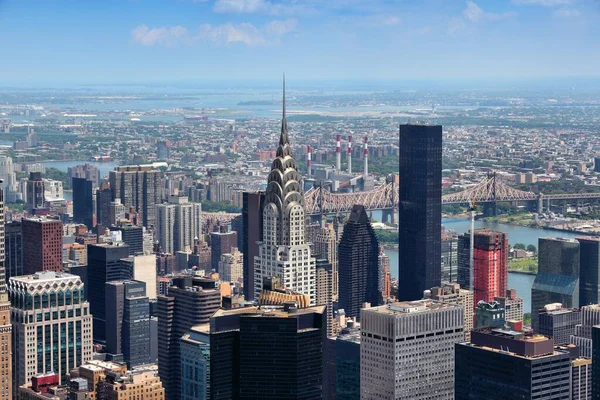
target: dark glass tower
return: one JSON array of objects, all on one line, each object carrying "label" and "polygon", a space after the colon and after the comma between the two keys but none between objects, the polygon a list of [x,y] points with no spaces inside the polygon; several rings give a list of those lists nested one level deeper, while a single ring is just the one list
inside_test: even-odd
[{"label": "dark glass tower", "polygon": [[149,300],[146,294],[146,286],[144,282],[136,281],[114,281],[106,283],[106,344],[107,352],[113,354],[122,354],[129,370],[136,366],[150,363],[150,315]]},{"label": "dark glass tower", "polygon": [[73,221],[85,224],[90,230],[93,226],[93,216],[94,212],[93,195],[93,182],[84,178],[72,178],[73,198]]},{"label": "dark glass tower", "polygon": [[195,325],[208,323],[212,315],[221,307],[221,296],[216,281],[198,277],[182,276],[173,279],[172,285],[168,289],[168,296],[159,295],[157,299],[158,335],[159,339],[158,346],[158,363],[159,375],[166,393],[165,400],[179,400],[181,396],[181,356],[180,339]]},{"label": "dark glass tower", "polygon": [[129,246],[129,255],[132,256],[136,255],[143,254],[143,227],[131,224],[127,224],[119,227],[111,227],[110,230],[121,231],[122,241]]},{"label": "dark glass tower", "polygon": [[93,245],[88,245],[88,297],[90,305],[90,310],[93,316],[93,334],[94,340],[102,342],[106,340],[106,329],[105,325],[106,315],[106,307],[105,284],[106,282],[118,280],[128,280],[133,278],[133,272],[127,264],[121,262],[121,259],[129,257],[129,246],[125,245],[95,244]]},{"label": "dark glass tower", "polygon": [[594,326],[592,329],[592,380],[592,399],[596,400],[600,400],[600,326]]},{"label": "dark glass tower", "polygon": [[591,236],[589,237],[581,237],[577,238],[580,245],[580,298],[579,302],[580,306],[600,303],[600,238]]},{"label": "dark glass tower", "polygon": [[5,223],[5,267],[6,281],[8,281],[10,277],[24,275],[23,266],[23,239],[21,222],[13,221]]},{"label": "dark glass tower", "polygon": [[580,259],[579,242],[574,239],[552,238],[540,238],[538,242],[538,251],[539,257],[537,274],[532,287],[532,327],[537,333],[539,325],[539,310],[547,304],[560,303],[566,308],[579,308],[579,287]]},{"label": "dark glass tower", "polygon": [[244,283],[243,287],[245,300],[253,300],[254,296],[254,258],[259,255],[259,249],[258,242],[262,240],[263,233],[262,230],[263,221],[262,217],[265,197],[265,192],[243,192],[242,225],[242,243],[241,250],[243,254],[243,275]]},{"label": "dark glass tower", "polygon": [[424,291],[441,285],[441,191],[442,149],[442,126],[408,125],[400,125],[400,159],[399,164],[400,188],[399,253],[399,287],[398,296],[400,300],[414,300],[421,299]]},{"label": "dark glass tower", "polygon": [[96,206],[97,224],[104,228],[108,227],[110,224],[110,204],[112,200],[112,193],[109,184],[105,182],[101,186],[96,192]]},{"label": "dark glass tower", "polygon": [[325,337],[325,305],[301,309],[291,308],[273,311],[256,307],[249,307],[239,310],[219,310],[211,320],[210,328],[211,400],[244,400],[248,399],[277,400],[323,399],[322,372],[323,345]]},{"label": "dark glass tower", "polygon": [[344,309],[347,316],[360,317],[360,310],[363,303],[368,302],[373,306],[377,305],[379,300],[378,277],[379,244],[363,205],[355,205],[345,226],[338,248],[339,272],[339,307]]}]

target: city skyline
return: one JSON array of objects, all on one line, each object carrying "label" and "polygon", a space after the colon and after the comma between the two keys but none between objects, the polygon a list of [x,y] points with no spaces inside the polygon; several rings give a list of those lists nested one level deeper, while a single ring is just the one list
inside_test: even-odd
[{"label": "city skyline", "polygon": [[[297,79],[357,79],[376,80],[429,79],[532,78],[597,76],[594,66],[600,59],[594,39],[599,34],[600,4],[591,0],[504,0],[496,2],[473,0],[448,2],[443,0],[409,1],[376,0],[368,2],[353,0],[314,1],[240,0],[107,1],[75,4],[60,0],[43,2],[5,0],[0,2],[0,42],[0,50],[12,61],[1,66],[2,85],[179,81],[267,79],[284,71]],[[552,52],[531,52],[550,45]],[[28,16],[28,25],[21,24],[22,15]]]}]

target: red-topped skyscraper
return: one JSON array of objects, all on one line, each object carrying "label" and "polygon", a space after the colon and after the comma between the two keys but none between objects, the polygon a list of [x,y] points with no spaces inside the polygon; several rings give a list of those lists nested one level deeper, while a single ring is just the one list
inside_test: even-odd
[{"label": "red-topped skyscraper", "polygon": [[506,233],[483,229],[474,231],[473,274],[473,286],[471,286],[470,276],[470,233],[459,236],[458,245],[458,283],[465,288],[474,290],[474,307],[481,299],[487,303],[494,301],[495,297],[503,297],[508,287],[508,251],[509,247],[508,238]]}]

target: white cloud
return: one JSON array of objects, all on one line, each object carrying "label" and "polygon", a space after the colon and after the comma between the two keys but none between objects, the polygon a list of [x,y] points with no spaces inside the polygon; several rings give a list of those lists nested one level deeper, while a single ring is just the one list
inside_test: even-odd
[{"label": "white cloud", "polygon": [[135,28],[131,32],[132,38],[135,42],[145,46],[160,45],[168,47],[177,44],[191,44],[201,41],[209,41],[219,45],[227,45],[237,43],[242,43],[248,46],[253,46],[266,45],[272,43],[276,43],[284,36],[296,30],[299,22],[295,19],[288,19],[286,20],[273,20],[261,28],[247,22],[236,24],[230,23],[214,26],[206,24],[200,26],[198,34],[192,36],[187,29],[181,26],[154,28],[152,29],[145,25],[141,25]]},{"label": "white cloud", "polygon": [[454,18],[449,21],[448,26],[448,33],[452,35],[457,33],[465,29],[466,29],[467,26],[465,22],[462,18]]},{"label": "white cloud", "polygon": [[145,46],[150,46],[156,44],[167,46],[171,46],[179,42],[185,41],[189,40],[187,29],[181,26],[154,28],[150,29],[145,25],[139,25],[131,31],[131,35],[134,41]]},{"label": "white cloud", "polygon": [[512,4],[523,5],[531,5],[547,7],[552,7],[568,5],[575,3],[578,0],[512,0]]},{"label": "white cloud", "polygon": [[400,24],[401,20],[399,17],[393,16],[389,16],[382,21],[384,25],[389,26],[394,26]]},{"label": "white cloud", "polygon": [[581,16],[581,12],[580,11],[576,9],[565,8],[561,8],[554,11],[553,15],[556,17],[561,18],[576,18]]},{"label": "white cloud", "polygon": [[267,41],[262,33],[253,25],[249,23],[236,24],[229,23],[212,27],[209,23],[202,26],[200,36],[203,39],[208,39],[217,44],[222,44],[243,43],[249,46],[262,45],[266,44]]},{"label": "white cloud", "polygon": [[266,0],[216,0],[213,8],[213,12],[222,13],[249,14],[253,13],[257,13],[273,15],[292,14],[303,14],[314,13],[313,9],[305,5],[294,2],[290,4],[286,3],[276,3]]},{"label": "white cloud", "polygon": [[265,28],[266,33],[273,36],[279,37],[284,35],[295,31],[298,24],[298,21],[295,19],[286,19],[288,20],[274,21],[267,24]]},{"label": "white cloud", "polygon": [[474,2],[470,0],[466,1],[466,8],[463,12],[464,17],[470,21],[476,23],[483,22],[487,20],[497,20],[509,18],[516,16],[516,13],[513,12],[497,13],[486,12]]}]

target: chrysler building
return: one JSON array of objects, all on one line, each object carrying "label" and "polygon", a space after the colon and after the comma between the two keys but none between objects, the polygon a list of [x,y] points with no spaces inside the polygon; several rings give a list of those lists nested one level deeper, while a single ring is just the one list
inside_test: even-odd
[{"label": "chrysler building", "polygon": [[315,305],[315,288],[316,284],[315,259],[311,254],[309,244],[305,242],[305,206],[301,179],[296,162],[292,155],[287,129],[285,98],[285,76],[283,86],[283,115],[278,148],[268,177],[264,210],[263,215],[263,238],[259,245],[259,254],[255,259],[254,269],[255,283],[255,298],[259,298],[265,279],[273,277],[279,278],[282,285],[285,289],[309,295],[311,305]]}]

